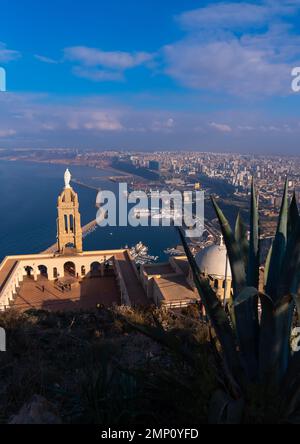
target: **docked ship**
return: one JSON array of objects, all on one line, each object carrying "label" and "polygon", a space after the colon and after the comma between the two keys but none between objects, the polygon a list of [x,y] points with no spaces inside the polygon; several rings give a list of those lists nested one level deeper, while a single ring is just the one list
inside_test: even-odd
[{"label": "docked ship", "polygon": [[158,260],[158,256],[153,256],[148,254],[149,248],[140,241],[134,246],[129,249],[130,255],[131,257],[137,265],[144,265],[150,263],[156,262]]},{"label": "docked ship", "polygon": [[154,213],[151,217],[154,219],[182,219],[182,212],[174,209],[168,210],[161,209],[160,212]]},{"label": "docked ship", "polygon": [[149,217],[150,215],[151,214],[149,209],[147,208],[134,208],[133,213],[134,211],[134,215],[141,218],[144,217]]}]

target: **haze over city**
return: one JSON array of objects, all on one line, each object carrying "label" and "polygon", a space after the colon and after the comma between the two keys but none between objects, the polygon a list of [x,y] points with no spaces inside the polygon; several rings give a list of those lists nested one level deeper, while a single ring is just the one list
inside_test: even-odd
[{"label": "haze over city", "polygon": [[277,154],[297,154],[300,131],[299,111],[300,93],[293,92],[291,86],[291,70],[300,64],[299,2],[291,0],[278,1],[274,0],[235,2],[177,0],[161,2],[157,1],[117,0],[96,2],[88,0],[81,5],[67,0],[42,3],[32,0],[25,2],[13,0],[1,11],[0,64],[6,71],[8,92],[0,93],[0,148],[49,148],[56,147],[98,149],[158,150],[162,149]]}]

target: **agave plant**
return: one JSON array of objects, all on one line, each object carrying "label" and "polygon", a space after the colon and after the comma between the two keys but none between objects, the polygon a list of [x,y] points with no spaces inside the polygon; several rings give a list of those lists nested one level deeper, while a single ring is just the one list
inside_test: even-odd
[{"label": "agave plant", "polygon": [[252,184],[250,222],[250,239],[248,239],[246,228],[239,214],[234,231],[213,197],[212,202],[217,215],[225,242],[232,271],[233,290],[229,313],[223,307],[216,294],[198,268],[183,233],[178,230],[193,273],[194,281],[219,343],[218,352],[222,360],[223,390],[218,392],[212,401],[212,422],[238,422],[249,413],[250,405],[254,398],[258,396],[262,412],[262,421],[269,421],[267,413],[272,403],[277,416],[276,420],[280,422],[300,422],[300,352],[292,353],[290,342],[293,316],[296,307],[300,316],[300,220],[295,193],[289,206],[288,183],[286,181],[276,234],[265,265],[264,276],[264,292],[259,291],[260,243],[260,229],[258,203],[254,183]]}]

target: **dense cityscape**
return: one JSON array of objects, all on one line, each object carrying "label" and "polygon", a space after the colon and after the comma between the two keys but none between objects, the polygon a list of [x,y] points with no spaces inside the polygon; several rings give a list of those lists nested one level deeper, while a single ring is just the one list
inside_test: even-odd
[{"label": "dense cityscape", "polygon": [[261,216],[264,222],[262,236],[267,237],[273,237],[276,225],[276,218],[280,209],[282,189],[287,178],[290,195],[295,191],[298,201],[300,193],[300,158],[296,156],[266,156],[244,155],[233,153],[182,152],[145,152],[78,150],[67,149],[19,150],[4,150],[0,151],[0,159],[13,160],[20,160],[47,163],[87,166],[98,169],[112,168],[116,174],[110,180],[126,182],[136,189],[178,190],[201,189],[205,191],[208,199],[211,193],[218,195],[225,204],[238,207],[243,212],[247,206],[247,201],[250,191],[253,178],[259,194]]},{"label": "dense cityscape", "polygon": [[130,168],[134,175],[143,177],[143,168],[156,173],[167,180],[182,179],[187,183],[192,180],[200,174],[216,179],[224,180],[234,187],[234,193],[242,195],[248,192],[251,186],[252,178],[256,181],[257,186],[262,193],[263,198],[270,201],[270,205],[276,206],[277,198],[281,195],[279,191],[288,176],[289,186],[300,193],[300,176],[299,172],[300,160],[299,156],[265,156],[245,155],[234,153],[227,153],[162,151],[145,153],[145,152],[111,151],[59,149],[27,150],[9,150],[1,149],[0,158],[9,160],[20,159],[41,162],[66,163],[82,165],[98,168],[103,168],[114,165],[117,160],[121,162],[118,167]]}]

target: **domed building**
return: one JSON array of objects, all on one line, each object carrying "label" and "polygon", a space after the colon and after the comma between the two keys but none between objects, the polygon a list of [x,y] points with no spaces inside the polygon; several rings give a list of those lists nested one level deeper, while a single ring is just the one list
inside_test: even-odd
[{"label": "domed building", "polygon": [[214,289],[222,301],[224,298],[229,299],[231,294],[232,286],[232,275],[226,247],[221,236],[220,245],[212,245],[198,252],[195,257],[196,262],[200,270],[209,280],[213,289]]},{"label": "domed building", "polygon": [[[171,308],[181,308],[200,301],[199,295],[194,282],[192,271],[186,255],[170,257],[168,262],[162,263],[147,264],[140,267],[140,278],[148,298],[158,306],[163,306]],[[208,278],[211,285],[221,301],[227,300],[231,297],[232,283],[232,277],[230,264],[227,255],[227,250],[222,237],[221,238],[219,245],[212,245],[199,251],[195,257],[196,262],[201,272]]]}]

